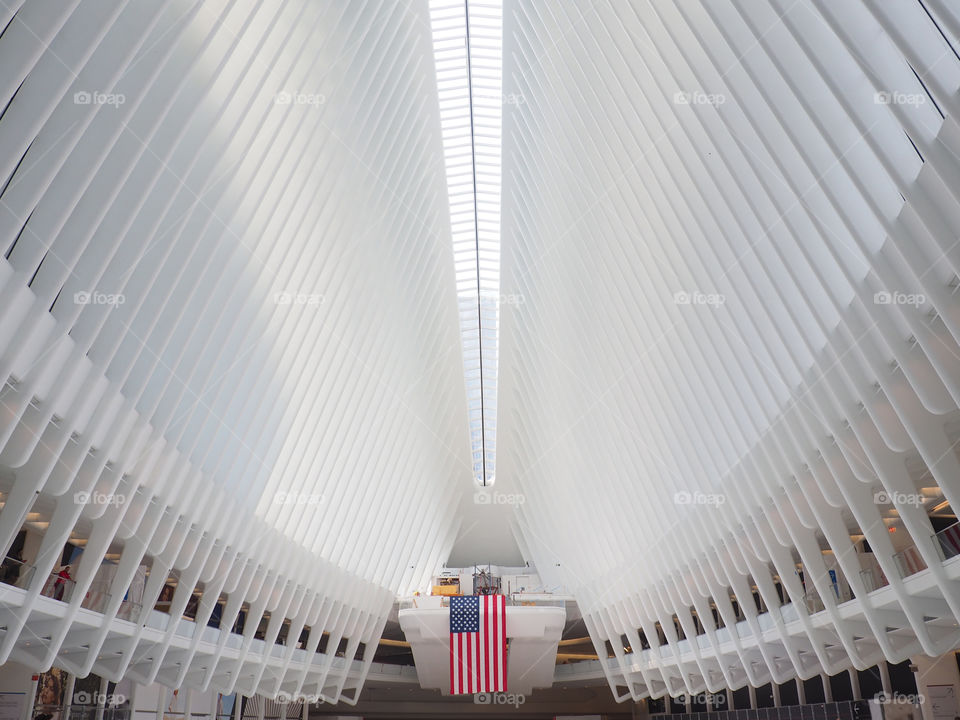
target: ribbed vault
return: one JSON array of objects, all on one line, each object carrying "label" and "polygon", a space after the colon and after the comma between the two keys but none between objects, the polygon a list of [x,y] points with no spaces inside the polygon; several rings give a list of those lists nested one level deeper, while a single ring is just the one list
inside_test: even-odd
[{"label": "ribbed vault", "polygon": [[[486,143],[502,121],[502,148],[492,141],[468,164],[463,96],[441,85],[466,66],[456,33],[437,39],[451,66],[436,63],[428,2],[227,0],[9,0],[0,9],[0,542],[6,552],[26,519],[47,524],[33,582],[0,612],[0,659],[196,687],[356,701],[394,599],[425,587],[444,561],[534,563],[546,584],[573,590],[617,699],[762,685],[952,649],[960,642],[960,587],[927,514],[931,507],[960,507],[960,312],[955,298],[960,262],[960,12],[947,0],[509,1],[502,9],[502,88],[496,71],[500,9],[476,3]],[[147,625],[154,603],[171,582],[170,617],[178,618],[197,589],[223,606],[222,627],[243,629],[201,638],[214,604],[201,606],[195,637]],[[84,532],[75,599],[59,605],[39,594],[66,541]],[[81,601],[106,555],[119,558],[100,625],[87,625]],[[143,565],[149,568],[141,613],[112,635],[121,600]],[[471,496],[495,459],[497,490],[522,493],[522,504],[485,506]],[[457,195],[469,167],[481,169],[479,186]],[[438,3],[441,23],[460,17],[460,5]],[[307,644],[275,649],[280,632]],[[497,384],[474,382],[489,363]],[[482,328],[491,354],[474,352]],[[497,411],[478,418],[481,397]]]},{"label": "ribbed vault", "polygon": [[[429,17],[425,4],[126,0],[109,3],[38,1],[1,7],[0,244],[0,375],[5,383],[0,421],[0,460],[17,478],[0,515],[0,537],[7,548],[38,493],[56,504],[38,564],[41,577],[58,565],[60,549],[77,524],[95,518],[97,527],[74,574],[83,589],[108,550],[121,553],[117,589],[143,561],[151,566],[147,595],[159,593],[169,572],[176,573],[180,608],[198,582],[214,601],[221,590],[232,598],[228,628],[244,603],[311,628],[314,649],[326,631],[374,646],[394,598],[426,584],[454,541],[459,484],[470,485],[471,469],[455,286]],[[213,684],[269,693],[292,688],[337,698],[343,686],[310,688],[318,673],[269,678],[255,667],[250,676],[217,678]],[[22,658],[32,663],[53,661],[65,636],[58,630],[41,656]],[[13,652],[20,633],[15,626],[2,639],[0,662]],[[165,682],[198,682],[187,661]],[[156,679],[165,653],[159,649],[140,675]],[[75,502],[78,493],[123,499],[109,504]],[[78,663],[89,668],[97,656],[97,644]]]},{"label": "ribbed vault", "polygon": [[[939,608],[925,613],[904,588],[903,552],[939,569],[938,549],[923,505],[960,501],[956,426],[960,376],[957,288],[960,151],[956,6],[941,2],[712,1],[708,2],[510,3],[504,17],[504,93],[524,99],[504,115],[502,292],[522,295],[527,302],[502,314],[499,475],[516,478],[528,501],[517,511],[536,566],[575,591],[615,692],[621,697],[692,693],[867,667],[883,657],[898,661],[921,650],[936,655],[956,645],[960,587],[935,568]],[[858,599],[866,596],[864,536],[897,600],[858,623],[844,621],[838,609],[842,581]],[[893,516],[903,521],[897,537],[886,531]],[[943,612],[946,627],[926,624]]]}]

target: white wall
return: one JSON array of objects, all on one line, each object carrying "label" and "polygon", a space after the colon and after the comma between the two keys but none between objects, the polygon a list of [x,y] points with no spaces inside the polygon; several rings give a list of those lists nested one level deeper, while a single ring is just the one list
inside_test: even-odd
[{"label": "white wall", "polygon": [[924,696],[922,707],[923,720],[934,720],[933,711],[929,697],[929,685],[953,685],[955,697],[960,698],[960,675],[954,653],[948,653],[936,658],[932,658],[925,656],[917,656],[910,661],[918,667],[917,676],[918,693]]},{"label": "white wall", "polygon": [[184,714],[189,710],[190,720],[214,720],[218,693],[212,690],[205,692],[183,689],[179,690],[175,699],[171,698],[170,689],[157,684],[146,686],[138,684],[134,701],[135,716],[130,720],[154,720],[158,707],[162,707],[163,711],[175,720],[187,720]]},{"label": "white wall", "polygon": [[34,674],[28,667],[11,662],[0,665],[0,692],[24,692],[24,699],[22,717],[25,720],[30,704],[34,690],[31,679]]}]

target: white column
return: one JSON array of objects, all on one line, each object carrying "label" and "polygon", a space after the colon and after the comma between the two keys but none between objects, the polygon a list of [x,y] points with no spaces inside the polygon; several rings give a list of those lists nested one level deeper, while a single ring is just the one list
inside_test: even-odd
[{"label": "white column", "polygon": [[101,678],[95,705],[96,708],[95,713],[95,720],[103,720],[104,716],[104,709],[105,707],[108,682],[106,678]]},{"label": "white column", "polygon": [[757,699],[756,688],[751,685],[748,686],[749,692],[750,705],[751,709],[757,709]]},{"label": "white column", "polygon": [[833,701],[832,693],[832,689],[830,684],[830,680],[829,676],[824,673],[820,674],[824,692],[824,702],[828,703]]},{"label": "white column", "polygon": [[139,684],[135,682],[130,682],[130,696],[126,698],[128,709],[129,707],[129,720],[137,720],[136,709],[136,700]]},{"label": "white column", "polygon": [[163,688],[158,695],[158,705],[155,712],[155,720],[163,720],[164,708],[171,700],[175,691],[171,689]]},{"label": "white column", "polygon": [[33,717],[34,703],[36,696],[38,687],[39,675],[34,673],[31,678],[30,689],[24,705],[24,715],[22,720],[29,720]]},{"label": "white column", "polygon": [[882,684],[882,689],[885,697],[889,699],[892,695],[892,687],[888,664],[884,659],[877,664],[880,671]]},{"label": "white column", "polygon": [[781,699],[780,686],[775,682],[771,682],[772,691],[773,697],[774,707],[781,707]]},{"label": "white column", "polygon": [[70,711],[74,695],[75,685],[75,677],[72,673],[67,675],[67,680],[65,684],[64,697],[62,716],[63,720],[69,720],[70,716]]},{"label": "white column", "polygon": [[734,695],[733,691],[729,688],[725,689],[727,704],[727,710],[731,710],[736,709],[734,706]]},{"label": "white column", "polygon": [[859,677],[856,668],[850,668],[848,672],[850,679],[853,696],[853,700],[862,700],[861,689],[859,683]]},{"label": "white column", "polygon": [[795,680],[798,696],[798,703],[802,705],[806,703],[805,690],[804,681],[797,677]]}]

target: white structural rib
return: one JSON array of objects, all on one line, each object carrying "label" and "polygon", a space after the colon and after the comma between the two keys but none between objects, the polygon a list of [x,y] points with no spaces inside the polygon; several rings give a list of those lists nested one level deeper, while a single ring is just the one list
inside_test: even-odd
[{"label": "white structural rib", "polygon": [[[262,694],[303,693],[331,701],[356,699],[394,597],[426,584],[452,544],[457,483],[470,477],[457,316],[427,7],[403,3],[234,0],[125,0],[103,4],[39,0],[4,13],[0,50],[0,463],[5,467],[0,547],[6,553],[26,517],[48,525],[25,596],[0,604],[0,664],[11,657],[39,669],[56,662],[75,672]],[[85,545],[67,612],[53,615],[40,593],[68,538]],[[108,591],[101,630],[76,633],[81,604],[106,554],[120,559]],[[117,610],[141,565],[149,571],[140,609],[118,638],[113,632]],[[157,596],[167,583],[177,585],[162,634],[148,628]],[[192,643],[184,650],[180,614],[197,591],[202,598]],[[226,603],[212,650],[203,630],[218,600]],[[363,663],[359,673],[331,671],[337,651]],[[281,662],[267,661],[278,636],[289,638]],[[239,651],[228,631],[242,616],[245,622]],[[306,630],[306,653],[292,654]],[[268,616],[263,642],[253,634]]]},{"label": "white structural rib", "polygon": [[548,580],[574,588],[614,693],[621,699],[703,692],[835,673],[921,652],[937,656],[960,642],[960,586],[926,512],[941,502],[960,508],[960,310],[957,299],[960,162],[960,15],[949,1],[832,3],[828,0],[550,3],[522,0],[506,5],[504,21],[504,92],[524,100],[504,116],[503,291],[526,300],[502,315],[499,474],[516,477],[527,500],[517,511],[531,558]]},{"label": "white structural rib", "polygon": [[455,265],[473,457],[474,479],[481,485],[491,485],[495,479],[498,354],[498,321],[500,306],[500,152],[503,96],[501,90],[501,52],[502,8],[499,0],[430,0],[430,6]]}]

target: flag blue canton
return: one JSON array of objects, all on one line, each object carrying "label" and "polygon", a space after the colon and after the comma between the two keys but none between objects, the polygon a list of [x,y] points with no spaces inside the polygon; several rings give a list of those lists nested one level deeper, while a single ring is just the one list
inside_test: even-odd
[{"label": "flag blue canton", "polygon": [[467,596],[463,597],[452,597],[450,601],[450,633],[474,633],[479,632],[479,596]]}]

